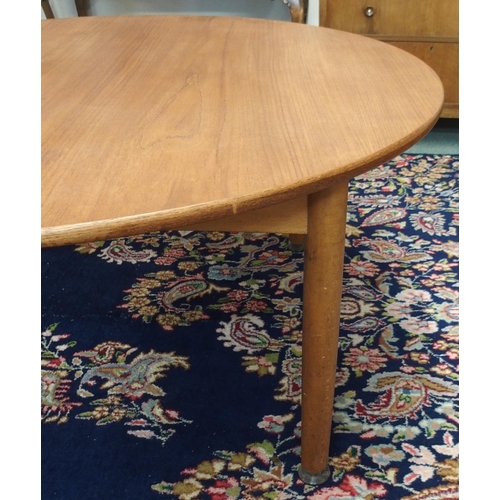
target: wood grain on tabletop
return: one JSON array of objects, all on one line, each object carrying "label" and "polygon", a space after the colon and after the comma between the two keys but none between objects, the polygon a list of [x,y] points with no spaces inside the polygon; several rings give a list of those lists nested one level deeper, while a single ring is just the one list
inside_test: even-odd
[{"label": "wood grain on tabletop", "polygon": [[110,236],[179,227],[228,216],[289,200],[325,188],[338,176],[351,177],[394,157],[425,135],[439,115],[443,100],[441,82],[434,72],[416,58],[392,46],[357,35],[293,23],[242,18],[179,16],[127,16],[59,19],[42,21],[42,245],[65,244]]}]

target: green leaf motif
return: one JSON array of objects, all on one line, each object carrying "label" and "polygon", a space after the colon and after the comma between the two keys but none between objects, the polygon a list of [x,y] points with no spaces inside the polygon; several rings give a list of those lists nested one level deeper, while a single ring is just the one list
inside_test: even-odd
[{"label": "green leaf motif", "polygon": [[114,421],[113,418],[112,418],[108,416],[101,419],[96,422],[96,425],[105,425],[113,422]]},{"label": "green leaf motif", "polygon": [[162,482],[155,484],[151,486],[151,489],[160,493],[172,494],[174,488],[174,484],[170,483],[167,483],[163,481]]},{"label": "green leaf motif", "polygon": [[93,413],[91,412],[86,412],[76,415],[76,418],[79,419],[92,419],[93,417]]},{"label": "green leaf motif", "polygon": [[246,447],[250,450],[262,450],[268,458],[270,458],[274,455],[275,451],[274,445],[269,441],[267,440],[262,441],[264,442],[251,443]]}]

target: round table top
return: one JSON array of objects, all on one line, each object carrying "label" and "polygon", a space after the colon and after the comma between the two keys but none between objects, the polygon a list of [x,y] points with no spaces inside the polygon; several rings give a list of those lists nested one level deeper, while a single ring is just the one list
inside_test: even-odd
[{"label": "round table top", "polygon": [[330,29],[285,22],[243,18],[192,16],[127,16],[59,19],[42,21],[42,246],[52,246],[180,227],[268,206],[326,188],[340,176],[352,177],[400,154],[426,134],[438,118],[443,104],[443,87],[437,75],[419,59],[390,45],[365,37]]}]

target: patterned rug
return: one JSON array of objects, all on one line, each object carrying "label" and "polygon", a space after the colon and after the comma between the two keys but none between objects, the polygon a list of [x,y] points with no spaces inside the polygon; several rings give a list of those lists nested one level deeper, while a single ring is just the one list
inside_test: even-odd
[{"label": "patterned rug", "polygon": [[330,459],[332,478],[322,486],[305,486],[295,473],[300,461],[301,297],[303,254],[289,250],[287,237],[274,234],[177,232],[157,233],[42,251],[42,499],[80,500],[205,499],[411,500],[458,499],[458,156],[404,155],[350,182],[340,346]]}]

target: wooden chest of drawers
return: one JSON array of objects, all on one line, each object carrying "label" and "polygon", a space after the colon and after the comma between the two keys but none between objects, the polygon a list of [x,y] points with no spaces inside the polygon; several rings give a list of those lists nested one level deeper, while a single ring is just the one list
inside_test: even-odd
[{"label": "wooden chest of drawers", "polygon": [[420,58],[436,71],[443,83],[445,91],[445,102],[442,114],[442,118],[459,118],[459,0],[320,0],[320,26],[356,33],[376,38],[405,50]]}]

